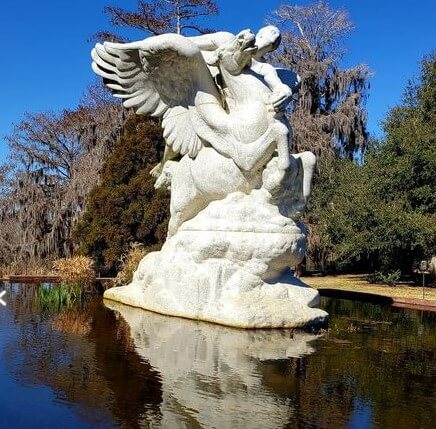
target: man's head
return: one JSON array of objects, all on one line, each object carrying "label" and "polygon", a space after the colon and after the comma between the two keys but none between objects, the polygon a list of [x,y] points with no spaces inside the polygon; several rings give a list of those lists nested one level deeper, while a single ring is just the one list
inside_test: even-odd
[{"label": "man's head", "polygon": [[256,58],[260,58],[264,55],[277,49],[281,41],[281,35],[279,29],[274,26],[270,25],[260,29],[256,35],[255,42],[258,49],[255,56]]}]

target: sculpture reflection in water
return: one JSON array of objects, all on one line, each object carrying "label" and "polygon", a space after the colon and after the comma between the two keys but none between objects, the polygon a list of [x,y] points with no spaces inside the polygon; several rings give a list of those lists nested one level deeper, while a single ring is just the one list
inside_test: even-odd
[{"label": "sculpture reflection in water", "polygon": [[[407,429],[418,427],[433,429],[436,418],[435,398],[436,350],[436,313],[424,313],[344,300],[324,299],[323,306],[332,316],[331,327],[322,337],[291,335],[290,330],[242,331],[210,324],[163,316],[123,306],[114,311],[106,308],[98,298],[87,301],[82,305],[47,313],[39,306],[37,286],[8,287],[7,307],[0,311],[0,331],[2,335],[0,346],[0,380],[7,394],[2,396],[2,427],[59,427],[80,429],[122,427],[135,429],[144,428],[174,427],[163,423],[177,419],[181,422],[177,427],[216,427],[247,428],[240,414],[253,426],[288,428],[304,427],[347,428],[354,422],[356,426]],[[360,415],[365,420],[359,424],[354,419]],[[222,410],[220,416],[214,409]]]},{"label": "sculpture reflection in water", "polygon": [[319,303],[319,293],[292,276],[289,268],[303,259],[306,243],[306,230],[300,219],[310,193],[316,156],[309,152],[292,155],[292,132],[285,111],[299,85],[299,77],[290,70],[277,69],[264,61],[263,56],[279,47],[280,31],[271,25],[260,30],[256,36],[248,29],[236,35],[221,32],[194,37],[166,34],[135,42],[122,44],[112,43],[97,44],[92,52],[94,70],[126,107],[135,109],[136,113],[161,117],[166,146],[163,160],[152,172],[157,178],[156,187],[169,187],[171,191],[170,220],[167,241],[159,252],[151,252],[141,261],[130,285],[105,291],[105,298],[161,313],[245,328],[268,328],[297,327],[323,323],[328,315],[316,307]]},{"label": "sculpture reflection in water", "polygon": [[120,314],[130,328],[130,334],[133,339],[136,352],[159,373],[162,392],[162,400],[160,408],[160,427],[192,427],[253,428],[280,427],[285,426],[293,412],[292,406],[272,390],[265,389],[264,381],[259,366],[260,362],[282,360],[304,356],[315,352],[316,335],[305,332],[292,332],[288,330],[257,330],[243,331],[205,323],[158,315],[111,301],[105,301],[106,305]]}]

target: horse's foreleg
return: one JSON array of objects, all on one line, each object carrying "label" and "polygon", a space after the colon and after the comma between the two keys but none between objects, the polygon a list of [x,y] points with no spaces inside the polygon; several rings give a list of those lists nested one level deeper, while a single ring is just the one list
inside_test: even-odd
[{"label": "horse's foreleg", "polygon": [[193,180],[191,172],[191,164],[193,162],[186,154],[177,165],[173,174],[171,183],[170,218],[168,229],[168,238],[175,234],[183,222],[190,218],[196,209],[195,201],[198,196],[198,191]]},{"label": "horse's foreleg", "polygon": [[282,124],[277,126],[277,133],[276,137],[278,157],[278,169],[285,170],[289,168],[291,163],[290,154],[290,150],[289,146],[291,141],[292,135],[291,129],[284,122],[278,121],[278,124]]},{"label": "horse's foreleg", "polygon": [[291,131],[284,121],[276,120],[271,124],[266,132],[254,142],[242,144],[241,142],[238,146],[237,158],[233,161],[242,169],[248,171],[252,170],[263,163],[268,162],[273,153],[275,147],[277,147],[278,155],[278,167],[285,171],[290,165],[290,156],[289,145],[291,137]]}]

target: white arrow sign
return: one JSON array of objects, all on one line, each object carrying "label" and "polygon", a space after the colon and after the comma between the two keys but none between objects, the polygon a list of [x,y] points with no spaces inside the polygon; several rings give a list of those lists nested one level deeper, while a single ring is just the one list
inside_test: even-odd
[{"label": "white arrow sign", "polygon": [[6,291],[4,290],[0,292],[0,304],[4,306],[6,306],[6,302],[2,299],[3,297],[6,293]]}]

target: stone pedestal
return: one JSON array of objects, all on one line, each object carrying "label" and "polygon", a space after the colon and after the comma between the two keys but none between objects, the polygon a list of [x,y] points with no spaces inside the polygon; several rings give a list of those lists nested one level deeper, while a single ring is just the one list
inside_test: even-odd
[{"label": "stone pedestal", "polygon": [[280,213],[279,206],[266,201],[264,189],[253,190],[249,195],[238,192],[231,194],[223,200],[213,202],[193,219],[184,223],[177,233],[167,241],[159,252],[151,252],[141,261],[131,284],[110,289],[105,292],[105,298],[159,313],[206,321],[241,328],[291,328],[320,324],[326,321],[327,313],[314,307],[319,304],[319,293],[292,275],[289,268],[304,258],[306,235],[303,225]]}]

